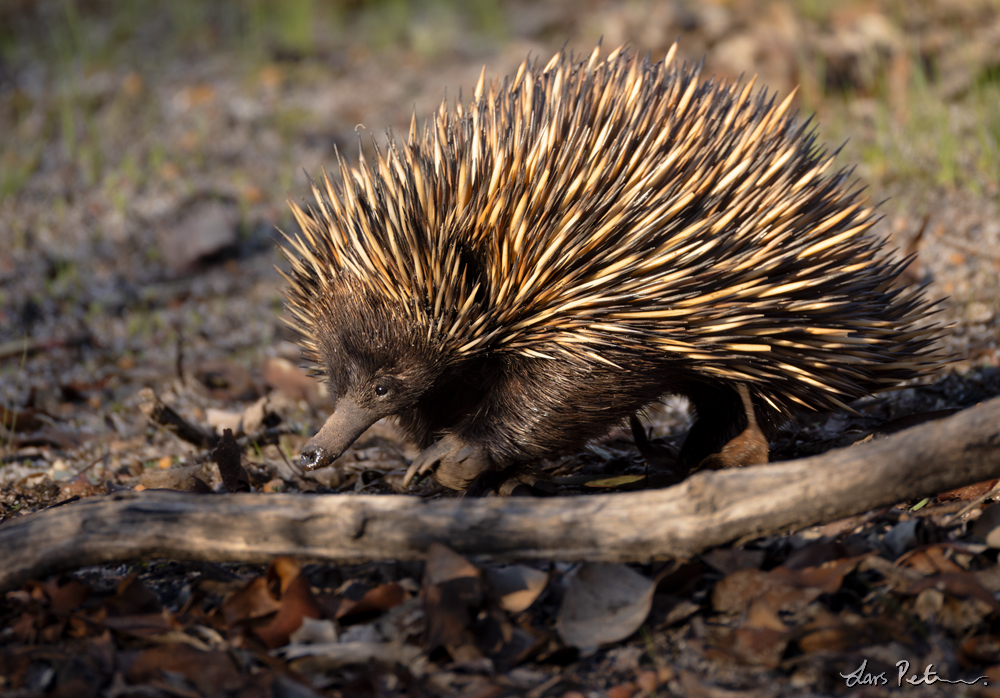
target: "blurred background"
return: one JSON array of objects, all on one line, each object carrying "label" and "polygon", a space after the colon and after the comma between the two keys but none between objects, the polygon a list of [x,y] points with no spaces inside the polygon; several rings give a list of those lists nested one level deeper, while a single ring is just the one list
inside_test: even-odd
[{"label": "blurred background", "polygon": [[484,64],[488,77],[508,75],[527,56],[545,60],[564,45],[584,55],[601,39],[606,50],[627,43],[658,61],[676,39],[683,59],[705,62],[704,73],[732,80],[758,75],[757,83],[784,96],[796,86],[799,114],[816,119],[820,137],[883,205],[879,228],[903,254],[918,253],[906,279],[930,282],[930,295],[950,297],[943,306],[957,372],[996,365],[1000,267],[1000,0],[609,0],[528,2],[521,0],[171,0],[1,0],[0,5],[0,410],[6,429],[0,435],[5,462],[27,464],[38,458],[55,474],[91,439],[119,444],[105,467],[144,462],[145,421],[136,416],[134,395],[144,385],[192,402],[191,415],[281,387],[321,413],[323,397],[280,373],[297,363],[297,350],[283,324],[274,227],[294,229],[285,201],[307,196],[307,176],[334,165],[337,152],[356,160],[360,141],[384,140],[387,127],[404,134],[414,111],[421,121],[447,96],[469,95]]}]

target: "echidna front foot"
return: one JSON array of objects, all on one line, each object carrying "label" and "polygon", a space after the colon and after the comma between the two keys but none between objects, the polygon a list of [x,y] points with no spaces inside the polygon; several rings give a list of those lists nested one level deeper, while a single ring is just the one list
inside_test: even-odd
[{"label": "echidna front foot", "polygon": [[407,487],[415,476],[433,471],[433,477],[442,485],[451,489],[464,491],[483,473],[490,469],[490,459],[485,450],[479,445],[467,442],[455,434],[447,434],[434,444],[420,453],[411,464],[403,480],[403,486]]}]

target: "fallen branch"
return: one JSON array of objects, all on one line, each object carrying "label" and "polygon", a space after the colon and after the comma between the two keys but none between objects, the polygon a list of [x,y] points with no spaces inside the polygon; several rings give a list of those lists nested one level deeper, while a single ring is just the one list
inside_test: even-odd
[{"label": "fallen branch", "polygon": [[736,470],[700,472],[672,488],[629,493],[543,499],[520,498],[425,500],[407,496],[195,495],[165,491],[129,492],[91,498],[13,520],[0,527],[0,546],[5,559],[0,568],[0,588],[10,588],[26,579],[76,567],[144,558],[265,562],[280,554],[327,561],[421,558],[431,542],[442,542],[461,553],[495,560],[550,559],[617,562],[688,556],[731,541],[824,522],[1000,476],[1000,402],[998,398],[943,420],[910,429],[886,439],[801,460]]},{"label": "fallen branch", "polygon": [[203,449],[213,448],[219,439],[203,429],[198,425],[186,419],[173,408],[157,396],[151,388],[144,388],[138,392],[140,410],[144,413],[151,424],[162,426],[174,432],[177,437]]}]

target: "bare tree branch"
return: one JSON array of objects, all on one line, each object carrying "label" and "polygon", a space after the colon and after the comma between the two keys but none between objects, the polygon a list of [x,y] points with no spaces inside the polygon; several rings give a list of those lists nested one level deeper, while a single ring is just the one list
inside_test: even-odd
[{"label": "bare tree branch", "polygon": [[420,558],[431,542],[443,542],[460,553],[494,560],[537,559],[633,561],[686,556],[742,538],[816,524],[1000,476],[1000,402],[998,398],[937,422],[920,425],[883,440],[796,461],[731,470],[699,472],[680,484],[664,490],[546,499],[518,498],[426,500],[408,496],[195,495],[165,491],[129,492],[83,500],[12,520],[0,528],[4,564],[0,566],[0,588],[10,588],[26,579],[81,566],[143,558],[161,558],[265,562],[280,554],[327,561]]}]

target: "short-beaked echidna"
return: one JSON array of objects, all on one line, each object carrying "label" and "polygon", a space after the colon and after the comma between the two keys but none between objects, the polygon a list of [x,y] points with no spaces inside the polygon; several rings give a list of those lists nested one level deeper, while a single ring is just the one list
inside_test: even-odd
[{"label": "short-beaked echidna", "polygon": [[340,182],[314,186],[315,208],[292,207],[302,233],[289,239],[288,306],[302,335],[305,353],[329,382],[336,411],[303,450],[301,463],[312,469],[329,464],[379,418],[396,414],[402,429],[424,450],[408,473],[431,470],[448,487],[463,489],[480,475],[569,451],[602,434],[667,393],[684,394],[699,415],[680,451],[687,467],[716,452],[748,423],[737,386],[746,385],[766,436],[793,407],[832,409],[925,372],[938,364],[930,306],[919,289],[901,289],[895,282],[906,260],[896,260],[872,232],[873,208],[815,140],[811,126],[786,115],[792,96],[780,102],[748,85],[700,79],[700,69],[674,61],[676,46],[657,64],[618,49],[602,60],[599,47],[585,61],[561,51],[542,67],[526,60],[513,78],[485,86],[482,75],[470,104],[444,102],[421,132],[413,121],[405,144],[395,140],[355,167],[340,163]]}]

